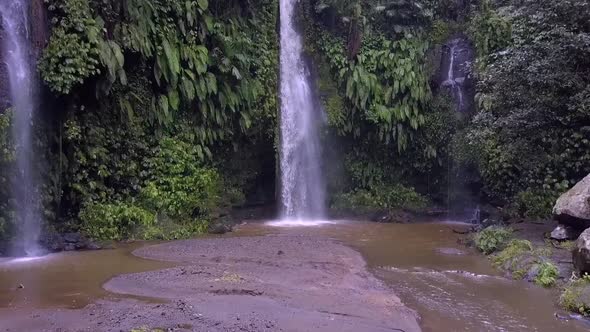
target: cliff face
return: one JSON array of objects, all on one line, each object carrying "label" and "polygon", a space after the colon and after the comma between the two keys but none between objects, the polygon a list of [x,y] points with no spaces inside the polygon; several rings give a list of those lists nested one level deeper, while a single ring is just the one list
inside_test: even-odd
[{"label": "cliff face", "polygon": [[[43,0],[30,0],[30,16],[29,39],[32,44],[31,51],[32,49],[32,57],[38,58],[46,44],[49,36],[49,25],[47,17],[47,10]],[[11,106],[8,74],[4,59],[4,32],[0,19],[0,113]]]}]

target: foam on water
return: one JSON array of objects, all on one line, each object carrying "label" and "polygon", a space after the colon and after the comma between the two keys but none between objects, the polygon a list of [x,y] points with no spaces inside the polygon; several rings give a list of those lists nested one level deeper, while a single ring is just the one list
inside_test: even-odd
[{"label": "foam on water", "polygon": [[283,220],[278,220],[267,222],[266,225],[274,227],[314,227],[333,224],[335,224],[338,222],[331,220],[312,220],[290,219],[281,219]]},{"label": "foam on water", "polygon": [[15,267],[28,265],[37,264],[50,259],[53,255],[46,255],[42,256],[28,256],[24,257],[8,258],[0,260],[0,268],[5,267]]}]

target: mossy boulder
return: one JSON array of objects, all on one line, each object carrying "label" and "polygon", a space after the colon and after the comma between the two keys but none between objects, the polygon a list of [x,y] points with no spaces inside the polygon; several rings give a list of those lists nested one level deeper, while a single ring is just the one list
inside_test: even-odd
[{"label": "mossy boulder", "polygon": [[535,283],[544,287],[549,287],[555,284],[559,275],[559,271],[555,264],[549,258],[551,252],[543,248],[535,248],[531,242],[527,240],[515,239],[509,242],[504,249],[493,256],[491,261],[498,267],[509,273],[515,279],[521,280],[522,279]]},{"label": "mossy boulder", "polygon": [[560,298],[559,303],[561,307],[567,310],[581,314],[585,316],[590,316],[590,277],[586,274],[584,277],[570,282],[566,286]]}]

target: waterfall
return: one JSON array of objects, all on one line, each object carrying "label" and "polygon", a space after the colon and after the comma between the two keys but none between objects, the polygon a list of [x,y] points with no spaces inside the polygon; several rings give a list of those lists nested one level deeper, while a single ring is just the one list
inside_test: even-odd
[{"label": "waterfall", "polygon": [[24,252],[30,256],[39,254],[38,240],[40,233],[41,215],[39,209],[38,188],[35,183],[32,163],[34,158],[33,151],[32,124],[35,105],[34,99],[37,82],[34,71],[34,60],[31,54],[28,17],[29,7],[29,0],[2,0],[0,4],[0,13],[2,28],[2,39],[3,59],[7,66],[13,115],[13,135],[16,151],[15,178],[13,182],[13,192],[15,203],[15,222],[17,230],[17,238],[15,248],[17,252]]},{"label": "waterfall", "polygon": [[280,156],[282,219],[305,220],[321,219],[325,214],[325,193],[320,160],[321,152],[319,140],[319,132],[321,120],[321,111],[314,101],[308,70],[303,55],[303,43],[302,38],[295,26],[295,9],[298,0],[280,0],[280,79],[280,94],[281,106],[280,121],[281,139]]},{"label": "waterfall", "polygon": [[[466,111],[468,105],[465,102],[465,87],[466,75],[467,75],[465,66],[468,61],[470,56],[468,47],[465,45],[465,41],[460,38],[457,38],[450,41],[450,43],[446,46],[448,50],[448,69],[442,83],[443,86],[449,87],[457,104],[457,110],[461,112]],[[457,77],[457,73],[464,76],[460,77]]]}]

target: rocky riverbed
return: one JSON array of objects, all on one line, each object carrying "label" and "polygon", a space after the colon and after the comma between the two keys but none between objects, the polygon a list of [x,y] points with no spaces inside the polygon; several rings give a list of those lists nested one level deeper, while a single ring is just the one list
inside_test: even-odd
[{"label": "rocky riverbed", "polygon": [[138,249],[135,254],[142,257],[178,263],[176,267],[161,270],[116,276],[103,286],[112,292],[164,300],[151,302],[128,299],[98,301],[81,309],[0,309],[0,319],[3,331],[127,331],[135,329],[153,330],[240,331],[419,331],[417,314],[403,305],[396,295],[368,272],[365,262],[359,253],[333,240],[323,237],[291,235],[274,235],[259,237],[224,238],[180,241]]}]

